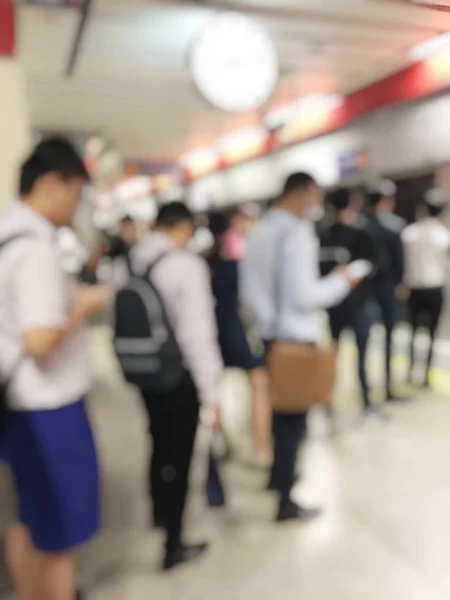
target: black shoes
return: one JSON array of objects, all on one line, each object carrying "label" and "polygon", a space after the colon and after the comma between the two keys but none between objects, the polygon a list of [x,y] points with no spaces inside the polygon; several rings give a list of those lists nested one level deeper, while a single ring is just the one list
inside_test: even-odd
[{"label": "black shoes", "polygon": [[309,522],[320,516],[321,512],[320,508],[309,508],[302,506],[296,504],[290,501],[286,503],[280,503],[280,505],[277,517],[277,522],[284,522],[294,520],[305,522]]},{"label": "black shoes", "polygon": [[[271,491],[279,491],[278,488],[275,483],[273,477],[272,473],[271,476],[267,485],[266,490]],[[302,478],[302,477],[301,473],[297,473],[295,476],[294,481],[294,486],[301,482]]]},{"label": "black shoes", "polygon": [[176,548],[171,550],[167,550],[163,566],[163,570],[167,571],[172,569],[179,565],[190,562],[200,557],[208,548],[208,544],[206,543],[190,546],[181,544]]}]

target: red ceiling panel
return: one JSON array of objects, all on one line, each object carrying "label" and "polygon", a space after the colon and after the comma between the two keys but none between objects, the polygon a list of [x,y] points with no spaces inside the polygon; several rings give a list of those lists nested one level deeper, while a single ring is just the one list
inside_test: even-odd
[{"label": "red ceiling panel", "polygon": [[14,11],[12,4],[7,0],[0,0],[0,56],[12,56],[14,52],[15,40]]}]

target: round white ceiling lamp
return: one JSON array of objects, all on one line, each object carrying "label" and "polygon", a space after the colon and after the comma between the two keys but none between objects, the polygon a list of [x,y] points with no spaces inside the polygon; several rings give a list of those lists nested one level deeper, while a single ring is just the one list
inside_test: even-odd
[{"label": "round white ceiling lamp", "polygon": [[278,59],[276,51],[270,39],[262,28],[253,20],[243,15],[232,12],[219,14],[195,43],[190,56],[190,70],[196,86],[203,96],[215,107],[228,112],[246,112],[263,106],[271,96],[278,81]]}]

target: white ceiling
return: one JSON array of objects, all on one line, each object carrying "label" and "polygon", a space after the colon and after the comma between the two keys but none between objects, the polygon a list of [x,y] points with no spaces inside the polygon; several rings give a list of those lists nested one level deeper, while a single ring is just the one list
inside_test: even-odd
[{"label": "white ceiling", "polygon": [[[156,159],[171,159],[183,152],[210,144],[223,134],[252,120],[252,116],[240,117],[224,115],[202,100],[192,85],[186,65],[189,47],[216,10],[213,0],[94,0],[92,13],[88,21],[75,73],[71,78],[64,76],[79,20],[78,12],[71,10],[19,5],[19,56],[26,73],[33,122],[36,127],[47,130],[102,132],[116,141],[125,156]],[[398,70],[408,64],[408,51],[414,44],[450,28],[450,14],[417,7],[395,0],[238,0],[219,4],[245,10],[259,20],[272,38],[279,52],[282,74],[277,94],[278,100],[312,91],[349,92]]]}]

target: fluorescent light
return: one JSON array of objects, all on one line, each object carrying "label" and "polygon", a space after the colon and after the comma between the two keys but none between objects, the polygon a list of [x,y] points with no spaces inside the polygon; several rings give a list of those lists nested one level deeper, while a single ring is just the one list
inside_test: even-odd
[{"label": "fluorescent light", "polygon": [[271,112],[266,115],[265,119],[266,125],[270,128],[277,128],[306,114],[319,112],[321,113],[330,112],[336,109],[342,105],[344,101],[344,96],[337,94],[314,93],[303,97],[291,104]]},{"label": "fluorescent light", "polygon": [[411,58],[416,61],[420,61],[450,50],[450,32],[446,32],[418,44],[411,49]]}]

